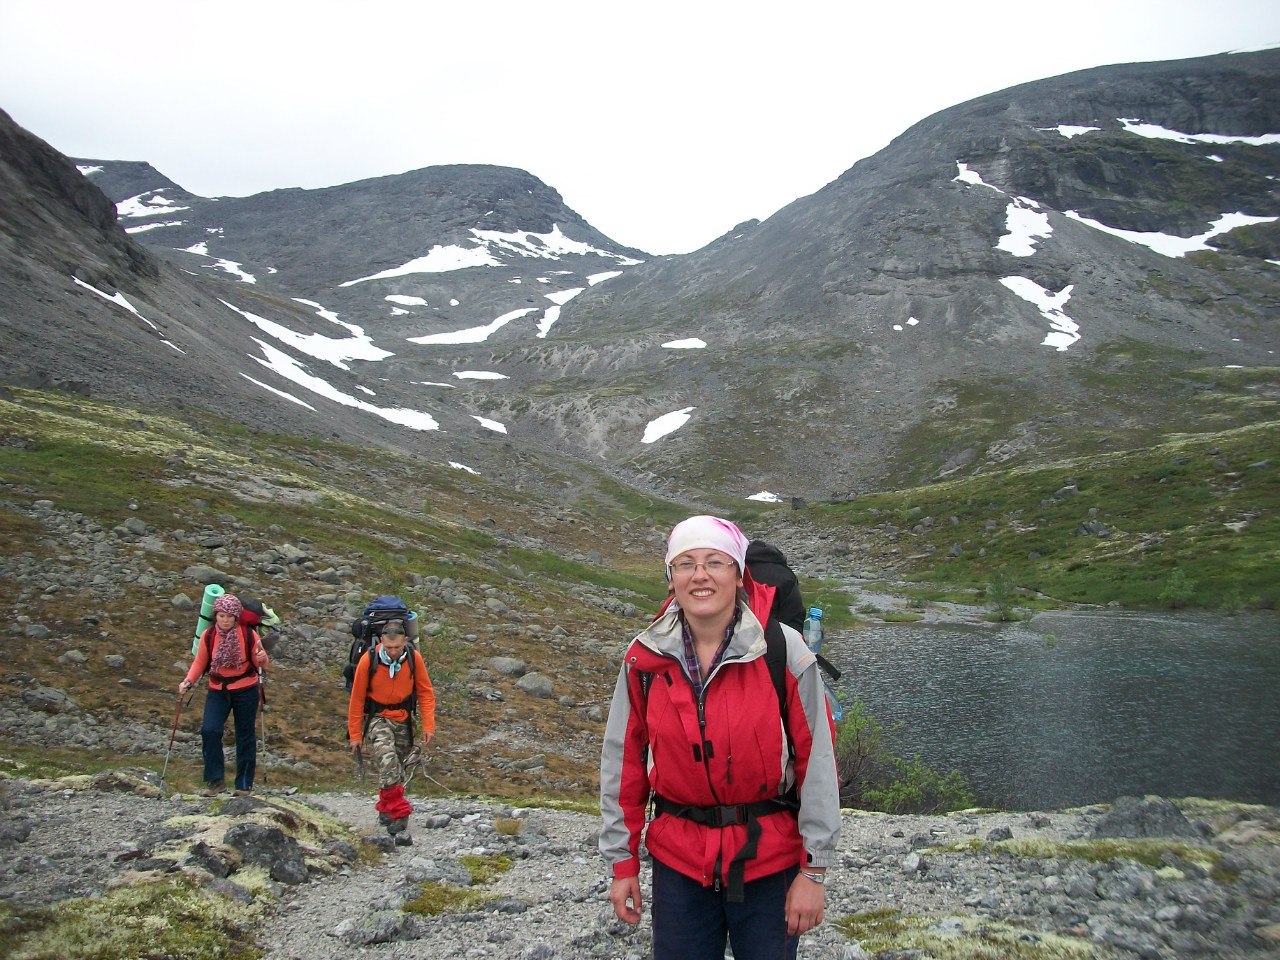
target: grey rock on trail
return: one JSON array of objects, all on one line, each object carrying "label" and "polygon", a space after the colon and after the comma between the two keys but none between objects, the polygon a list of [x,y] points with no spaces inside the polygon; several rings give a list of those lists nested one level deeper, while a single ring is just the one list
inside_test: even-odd
[{"label": "grey rock on trail", "polygon": [[[1280,959],[1280,811],[1267,807],[1123,798],[1115,804],[1058,812],[967,812],[929,817],[846,812],[838,855],[827,888],[827,922],[801,939],[801,957],[851,960],[870,955],[835,926],[841,918],[886,908],[924,917],[921,936],[944,937],[954,944],[1011,930],[1015,941],[1073,948],[1069,956],[1127,958],[1217,957]],[[444,958],[644,958],[650,955],[648,918],[633,930],[616,920],[608,903],[606,871],[596,849],[598,819],[590,814],[456,798],[415,798],[411,846],[394,846],[376,825],[371,796],[339,792],[295,797],[379,840],[382,855],[373,865],[360,864],[353,849],[327,851],[330,867],[315,871],[289,858],[289,844],[270,832],[239,828],[234,817],[273,797],[267,790],[257,798],[226,798],[219,809],[241,842],[241,857],[251,863],[277,844],[282,867],[267,888],[268,916],[253,933],[267,960],[322,960],[357,957],[433,960]],[[111,790],[67,789],[54,782],[6,781],[0,821],[0,901],[34,906],[97,894],[124,872],[154,868],[152,852],[174,837],[176,814],[211,813],[213,800],[188,797],[146,800]],[[1032,855],[1032,845],[1116,843],[1117,834],[1159,846],[1154,867],[1127,858],[1093,861],[1072,856]],[[472,904],[430,917],[402,909],[432,880],[475,895]],[[466,864],[472,857],[511,864],[491,879],[473,883]],[[226,870],[206,851],[193,851],[192,860],[216,877]],[[228,880],[210,880],[210,887],[234,897],[244,890]],[[641,880],[648,898],[647,865]]]}]

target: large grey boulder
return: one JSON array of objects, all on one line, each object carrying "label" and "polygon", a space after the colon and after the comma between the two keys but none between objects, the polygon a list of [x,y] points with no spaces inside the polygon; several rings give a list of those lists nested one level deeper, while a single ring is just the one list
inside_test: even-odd
[{"label": "large grey boulder", "polygon": [[1127,796],[1118,798],[1107,813],[1093,826],[1092,836],[1096,838],[1130,838],[1175,837],[1199,838],[1199,831],[1172,802],[1157,796],[1139,798]]}]

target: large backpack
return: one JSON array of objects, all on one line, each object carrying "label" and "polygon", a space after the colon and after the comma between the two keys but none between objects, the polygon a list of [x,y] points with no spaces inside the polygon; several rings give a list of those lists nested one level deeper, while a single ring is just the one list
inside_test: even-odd
[{"label": "large backpack", "polygon": [[250,595],[242,593],[237,595],[242,607],[240,623],[252,627],[258,632],[265,650],[269,656],[274,655],[274,650],[280,636],[281,619],[272,608],[259,599]]},{"label": "large backpack", "polygon": [[[779,548],[761,540],[754,540],[749,543],[746,555],[747,567],[753,580],[759,583],[775,586],[775,592],[770,611],[770,619],[780,621],[803,633],[803,624],[807,614],[807,608],[802,599],[798,578],[788,564],[785,556]],[[820,668],[835,681],[842,675],[822,654],[816,654]],[[780,682],[781,674],[775,674],[771,667],[771,675],[775,676],[775,687]],[[779,687],[779,700],[785,705],[784,691]],[[777,639],[781,640],[780,632]]]},{"label": "large backpack", "polygon": [[367,604],[361,616],[352,622],[351,628],[352,640],[343,672],[346,688],[350,692],[356,668],[362,656],[371,651],[381,633],[382,628],[390,619],[403,621],[407,638],[411,641],[416,638],[416,617],[401,598],[391,595],[380,595]]},{"label": "large backpack", "polygon": [[775,592],[770,615],[800,632],[803,632],[803,622],[808,612],[803,602],[797,577],[788,564],[785,556],[779,548],[762,540],[754,540],[749,543],[746,553],[746,564],[752,578],[758,583],[775,586]]}]

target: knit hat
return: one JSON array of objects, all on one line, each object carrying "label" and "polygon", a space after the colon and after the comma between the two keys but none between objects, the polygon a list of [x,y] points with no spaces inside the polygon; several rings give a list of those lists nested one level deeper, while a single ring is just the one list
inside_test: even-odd
[{"label": "knit hat", "polygon": [[238,619],[243,609],[241,601],[233,594],[227,593],[223,593],[216,598],[214,602],[213,607],[215,613],[227,613],[233,615]]},{"label": "knit hat", "polygon": [[738,527],[730,521],[707,515],[697,515],[682,521],[673,528],[668,541],[665,557],[665,563],[669,569],[672,559],[689,550],[703,548],[714,549],[724,553],[736,561],[740,573],[745,571],[748,540]]}]

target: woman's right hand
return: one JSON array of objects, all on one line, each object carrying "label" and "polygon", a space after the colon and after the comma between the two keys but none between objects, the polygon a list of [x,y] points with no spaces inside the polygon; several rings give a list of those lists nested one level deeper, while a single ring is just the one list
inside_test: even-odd
[{"label": "woman's right hand", "polygon": [[192,684],[185,679],[178,684],[178,694],[180,696],[186,692],[191,688]]},{"label": "woman's right hand", "polygon": [[642,903],[639,880],[638,876],[613,878],[610,889],[610,900],[616,915],[619,919],[631,925],[637,925],[641,918]]}]

